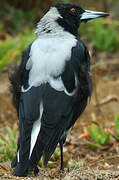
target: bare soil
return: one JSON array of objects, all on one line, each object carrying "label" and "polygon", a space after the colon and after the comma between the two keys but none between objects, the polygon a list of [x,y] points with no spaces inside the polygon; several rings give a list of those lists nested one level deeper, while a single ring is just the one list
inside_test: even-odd
[{"label": "bare soil", "polygon": [[[83,127],[87,127],[89,125],[93,122],[92,116],[96,115],[95,123],[99,124],[103,127],[113,129],[114,123],[114,119],[115,115],[119,114],[119,64],[118,60],[119,54],[113,55],[113,61],[111,56],[108,55],[108,62],[104,59],[107,59],[107,55],[106,57],[102,55],[103,56],[98,55],[98,59],[99,58],[105,62],[103,68],[99,69],[94,72],[95,76],[94,85],[96,85],[96,92],[98,96],[96,99],[95,94],[95,89],[91,99],[83,115],[79,118],[67,140],[66,144],[64,147],[64,157],[65,161],[69,160],[69,164],[75,164],[80,163],[81,167],[77,168],[65,168],[65,173],[59,173],[59,168],[60,164],[59,159],[55,160],[54,167],[46,168],[41,168],[41,174],[38,178],[31,174],[26,178],[20,178],[12,176],[12,170],[10,167],[10,162],[2,163],[0,165],[0,179],[41,179],[48,180],[53,179],[76,180],[74,179],[83,180],[104,180],[119,179],[119,142],[116,141],[115,138],[112,138],[110,144],[99,149],[95,151],[90,148],[87,143],[87,139],[79,139],[80,134],[83,133]],[[1,124],[0,128],[0,132],[4,132],[5,126],[9,125],[9,126],[13,127],[13,124],[17,122],[17,118],[15,110],[11,102],[11,96],[9,90],[9,84],[7,76],[7,71],[3,72],[0,72],[0,124]],[[105,103],[98,106],[94,105],[97,103],[101,103],[103,99]]]}]

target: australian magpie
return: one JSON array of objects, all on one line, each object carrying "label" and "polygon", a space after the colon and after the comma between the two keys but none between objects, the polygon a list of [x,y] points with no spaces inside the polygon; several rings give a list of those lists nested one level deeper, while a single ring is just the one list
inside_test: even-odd
[{"label": "australian magpie", "polygon": [[45,14],[38,24],[35,32],[37,35],[36,39],[23,54],[21,64],[13,73],[10,78],[13,95],[13,101],[16,108],[19,120],[19,131],[20,133],[18,143],[18,148],[16,156],[12,162],[12,167],[14,168],[13,175],[16,176],[27,176],[28,172],[33,170],[35,173],[39,172],[37,165],[42,155],[43,157],[43,162],[45,166],[55,150],[59,141],[61,152],[61,169],[63,169],[63,145],[69,132],[70,132],[75,122],[84,110],[87,104],[88,98],[91,96],[93,87],[92,82],[92,78],[90,70],[90,58],[88,50],[84,43],[80,39],[78,36],[78,29],[81,22],[85,22],[92,19],[107,16],[108,13],[89,11],[85,10],[79,6],[68,3],[57,3],[55,6],[51,7],[49,11]]}]

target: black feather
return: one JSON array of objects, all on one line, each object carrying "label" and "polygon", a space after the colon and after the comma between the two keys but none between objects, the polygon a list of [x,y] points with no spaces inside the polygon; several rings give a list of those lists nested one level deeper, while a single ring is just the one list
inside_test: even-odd
[{"label": "black feather", "polygon": [[28,78],[29,70],[28,72],[25,68],[27,61],[28,60],[31,46],[31,44],[28,49],[22,53],[22,60],[20,64],[21,65],[17,65],[14,67],[9,75],[9,79],[11,84],[10,89],[10,90],[12,94],[13,104],[15,107],[17,111],[18,114],[19,111],[19,103],[21,88],[22,84],[24,87],[25,88],[29,87],[28,86]]}]

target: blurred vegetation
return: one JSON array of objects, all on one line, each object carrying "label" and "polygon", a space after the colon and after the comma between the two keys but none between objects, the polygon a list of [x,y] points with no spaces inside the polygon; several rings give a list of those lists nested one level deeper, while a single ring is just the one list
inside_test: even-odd
[{"label": "blurred vegetation", "polygon": [[89,142],[89,145],[94,149],[96,149],[100,147],[101,146],[107,145],[109,143],[110,139],[110,135],[111,135],[109,131],[104,132],[103,128],[98,125],[94,124],[92,124],[92,125],[88,127],[88,130],[92,139],[93,139],[94,143],[93,142]]},{"label": "blurred vegetation", "polygon": [[[94,123],[87,127],[89,128],[84,128],[84,133],[80,135],[80,140],[83,140],[81,139],[86,138],[87,140],[87,145],[88,145],[94,150],[96,150],[100,148],[101,149],[103,149],[103,147],[107,147],[107,145],[110,145],[116,143],[114,142],[119,142],[119,115],[116,115],[114,118],[114,126],[111,128],[105,128],[100,126],[99,124],[95,123]],[[93,122],[96,122],[97,117],[95,116],[97,115],[93,114],[92,119]]]},{"label": "blurred vegetation", "polygon": [[103,20],[97,19],[99,20],[94,20],[89,22],[86,24],[81,24],[81,27],[79,29],[79,34],[87,37],[84,37],[91,42],[92,42],[94,47],[98,50],[110,52],[112,53],[117,51],[118,49],[119,51],[119,37],[118,33],[119,29],[119,25],[115,24],[105,24]]},{"label": "blurred vegetation", "polygon": [[4,41],[0,40],[0,69],[1,69],[6,65],[7,65],[16,60],[20,59],[21,55],[21,52],[26,49],[29,44],[35,39],[35,36],[32,31],[27,30],[25,33],[26,34],[18,34],[16,38],[14,38],[10,36]]},{"label": "blurred vegetation", "polygon": [[9,127],[4,128],[6,129],[6,136],[5,136],[2,134],[0,134],[0,162],[4,162],[8,160],[12,160],[15,155],[17,147],[17,130],[18,132],[17,127],[15,124],[12,129]]},{"label": "blurred vegetation", "polygon": [[114,134],[117,140],[119,141],[119,115],[117,116],[115,116],[114,122],[114,126],[115,130],[114,128]]},{"label": "blurred vegetation", "polygon": [[0,7],[0,18],[2,21],[3,27],[5,32],[9,33],[13,35],[18,33],[19,32],[24,32],[24,30],[26,27],[33,28],[33,24],[35,24],[41,17],[45,12],[44,10],[48,11],[46,10],[52,5],[52,1],[50,0],[45,1],[43,0],[38,0],[32,1],[34,0],[28,0],[26,4],[26,1],[20,0],[1,0]]},{"label": "blurred vegetation", "polygon": [[[49,6],[56,4],[57,0],[38,0],[32,1],[34,0],[28,0],[27,3],[25,1],[21,0],[1,0],[0,7],[0,20],[1,18],[0,27],[0,69],[1,69],[12,62],[13,62],[20,59],[21,53],[21,52],[27,48],[28,44],[33,43],[31,42],[35,39],[34,30],[36,24],[47,10],[51,7]],[[84,37],[85,40],[91,42],[95,48],[96,49],[102,51],[106,51],[111,53],[115,52],[119,50],[119,35],[118,37],[119,29],[119,23],[113,23],[110,19],[111,23],[105,23],[104,20],[98,20],[100,19],[89,22],[86,24],[83,23],[80,28],[79,31],[80,36]],[[96,1],[96,3],[92,0],[86,1],[81,0],[80,3],[83,7],[88,6],[90,3],[92,7],[91,9],[94,10],[94,6],[95,6],[97,11],[98,6],[102,9],[99,10],[102,10],[109,11],[110,5],[113,6],[116,4],[111,1],[106,0],[102,1]],[[79,4],[78,0],[73,1],[69,0],[61,0],[64,2],[72,2],[78,4]],[[100,7],[104,7],[104,9],[103,9]]]}]

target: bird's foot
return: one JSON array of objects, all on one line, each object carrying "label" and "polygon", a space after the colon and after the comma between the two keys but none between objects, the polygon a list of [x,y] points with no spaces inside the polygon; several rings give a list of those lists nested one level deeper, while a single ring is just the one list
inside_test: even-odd
[{"label": "bird's foot", "polygon": [[14,170],[12,174],[14,176],[22,177],[26,177],[28,173],[28,170],[25,170],[23,166],[21,167],[19,163],[18,163]]},{"label": "bird's foot", "polygon": [[35,176],[39,176],[40,174],[40,169],[36,166],[34,167],[29,167],[29,173],[34,173]]},{"label": "bird's foot", "polygon": [[40,174],[40,169],[36,166],[34,169],[34,174],[35,176],[39,176]]}]

